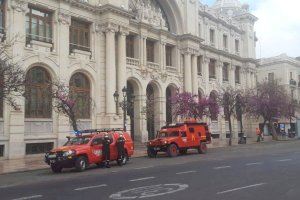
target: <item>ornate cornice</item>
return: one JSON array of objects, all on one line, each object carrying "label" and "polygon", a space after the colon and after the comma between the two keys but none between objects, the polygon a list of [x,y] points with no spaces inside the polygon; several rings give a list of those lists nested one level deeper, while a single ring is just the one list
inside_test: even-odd
[{"label": "ornate cornice", "polygon": [[122,16],[130,19],[134,17],[134,15],[128,11],[124,9],[122,9],[118,7],[108,4],[101,6],[96,9],[96,13],[97,12],[101,14],[104,14],[108,12],[112,12]]},{"label": "ornate cornice", "polygon": [[12,9],[17,11],[20,12],[25,12],[23,13],[27,12],[28,8],[28,2],[25,0],[11,0],[11,4],[10,4]]},{"label": "ornate cornice", "polygon": [[184,34],[179,36],[178,35],[178,39],[181,41],[189,40],[197,43],[200,43],[204,41],[205,40],[197,36],[195,36],[191,34]]}]

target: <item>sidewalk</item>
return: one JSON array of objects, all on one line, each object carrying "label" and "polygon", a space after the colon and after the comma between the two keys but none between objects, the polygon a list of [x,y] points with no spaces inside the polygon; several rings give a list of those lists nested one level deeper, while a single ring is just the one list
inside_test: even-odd
[{"label": "sidewalk", "polygon": [[[46,169],[50,167],[44,162],[44,154],[42,155],[38,155],[33,157],[20,159],[10,160],[0,160],[0,175],[3,174],[11,173],[16,172],[20,172],[36,170],[41,169]],[[146,147],[137,147],[134,152],[133,158],[138,157],[146,156]]]}]

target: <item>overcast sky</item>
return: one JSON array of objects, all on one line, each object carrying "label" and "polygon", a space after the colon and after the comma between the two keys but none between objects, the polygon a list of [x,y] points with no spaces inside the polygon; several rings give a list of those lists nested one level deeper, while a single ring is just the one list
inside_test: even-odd
[{"label": "overcast sky", "polygon": [[[241,0],[242,3],[248,3],[250,6],[251,13],[258,17],[259,19],[256,23],[256,28],[257,36],[259,40],[257,43],[257,57],[269,57],[278,55],[282,53],[287,53],[287,55],[294,57],[300,56],[300,0]],[[204,4],[212,5],[216,0],[199,0]]]}]

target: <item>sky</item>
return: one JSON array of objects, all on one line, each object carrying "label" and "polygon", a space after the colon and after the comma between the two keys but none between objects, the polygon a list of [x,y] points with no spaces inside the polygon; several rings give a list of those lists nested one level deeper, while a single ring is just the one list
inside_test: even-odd
[{"label": "sky", "polygon": [[[276,56],[280,54],[285,53],[289,56],[294,57],[300,56],[300,0],[239,0],[243,3],[248,3],[250,6],[251,13],[260,19],[256,23],[255,28],[258,39],[256,52],[257,58],[266,57]],[[204,4],[206,4],[210,6],[214,4],[215,0],[199,0]]]}]

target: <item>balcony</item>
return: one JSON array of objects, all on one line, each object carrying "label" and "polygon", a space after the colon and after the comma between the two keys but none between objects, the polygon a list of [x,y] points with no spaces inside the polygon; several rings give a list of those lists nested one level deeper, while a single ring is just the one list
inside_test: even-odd
[{"label": "balcony", "polygon": [[128,57],[127,56],[126,61],[127,65],[131,66],[135,66],[138,67],[139,65],[139,59]]},{"label": "balcony", "polygon": [[159,69],[159,67],[160,67],[158,63],[150,62],[148,60],[147,65],[148,67],[152,69]]},{"label": "balcony", "polygon": [[51,37],[46,37],[38,35],[32,34],[26,34],[26,42],[27,46],[29,43],[30,45],[32,41],[36,41],[50,44],[52,45],[53,42]]}]

